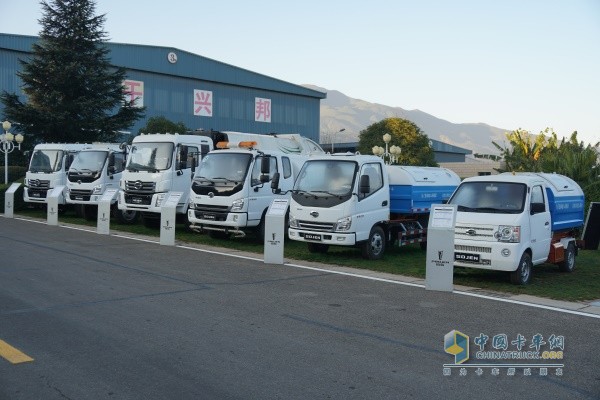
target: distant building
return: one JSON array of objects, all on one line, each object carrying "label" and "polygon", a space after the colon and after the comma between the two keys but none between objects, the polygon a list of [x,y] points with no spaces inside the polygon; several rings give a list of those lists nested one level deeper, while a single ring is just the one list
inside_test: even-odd
[{"label": "distant building", "polygon": [[[256,133],[298,133],[315,141],[319,141],[320,101],[326,97],[324,93],[174,48],[107,42],[112,65],[126,68],[126,79],[124,83],[129,98],[146,107],[146,119],[140,120],[128,130],[135,135],[147,122],[150,117],[162,116],[176,123],[181,122],[192,130],[225,130]],[[26,98],[21,89],[22,83],[15,73],[22,69],[18,59],[26,60],[30,57],[32,45],[38,41],[38,37],[0,33],[0,87],[10,93],[17,93],[25,102]]]}]

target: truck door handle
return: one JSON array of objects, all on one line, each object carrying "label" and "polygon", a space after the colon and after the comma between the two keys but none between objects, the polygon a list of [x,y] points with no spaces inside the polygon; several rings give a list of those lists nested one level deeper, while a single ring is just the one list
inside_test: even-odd
[{"label": "truck door handle", "polygon": [[549,224],[549,223],[547,220],[545,223],[545,226],[548,226]]},{"label": "truck door handle", "polygon": [[382,202],[382,207],[384,207],[388,205],[388,201],[387,200]]}]

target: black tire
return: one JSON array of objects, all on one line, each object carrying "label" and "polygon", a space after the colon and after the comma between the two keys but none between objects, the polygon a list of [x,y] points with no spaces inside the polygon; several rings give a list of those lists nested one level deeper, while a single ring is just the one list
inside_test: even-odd
[{"label": "black tire", "polygon": [[575,264],[576,252],[574,243],[571,242],[565,251],[564,260],[558,264],[560,272],[564,272],[571,273],[575,268]]},{"label": "black tire", "polygon": [[310,253],[316,253],[325,254],[328,252],[329,246],[328,244],[318,243],[307,242],[308,249]]},{"label": "black tire", "polygon": [[371,260],[377,260],[382,258],[385,251],[386,245],[386,239],[384,231],[380,226],[374,226],[371,230],[368,240],[361,244],[361,250],[363,258]]},{"label": "black tire", "polygon": [[519,285],[527,285],[531,281],[532,271],[532,264],[531,257],[529,253],[525,252],[522,256],[517,269],[510,273],[510,279],[512,284]]},{"label": "black tire", "polygon": [[115,207],[114,212],[115,217],[119,223],[126,225],[132,225],[138,222],[140,215],[140,213],[134,210],[121,210]]}]

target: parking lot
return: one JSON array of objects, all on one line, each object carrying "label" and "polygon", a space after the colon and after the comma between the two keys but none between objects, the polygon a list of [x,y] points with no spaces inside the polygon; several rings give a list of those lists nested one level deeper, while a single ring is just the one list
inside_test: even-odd
[{"label": "parking lot", "polygon": [[[600,318],[450,293],[432,292],[419,287],[331,272],[324,268],[266,264],[258,257],[225,250],[162,246],[154,239],[99,235],[93,232],[23,220],[1,218],[0,229],[3,250],[0,260],[0,339],[33,361],[14,363],[0,358],[0,399],[115,399],[340,398],[465,398],[600,399],[600,374],[596,344]],[[544,375],[539,368],[518,368],[512,377],[504,367],[495,375],[492,368],[469,368],[469,362],[476,362],[474,347],[465,368],[443,368],[455,359],[444,351],[444,336],[454,329],[471,336],[506,334],[508,338],[543,336],[548,343],[551,335],[564,338],[564,359],[546,362],[563,368],[549,367]]]}]

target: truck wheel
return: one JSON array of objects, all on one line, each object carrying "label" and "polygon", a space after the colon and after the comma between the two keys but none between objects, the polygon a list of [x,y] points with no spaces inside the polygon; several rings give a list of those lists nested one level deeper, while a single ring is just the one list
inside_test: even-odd
[{"label": "truck wheel", "polygon": [[522,256],[518,267],[515,271],[510,273],[511,284],[512,283],[516,285],[526,285],[531,281],[532,267],[531,256],[526,251]]},{"label": "truck wheel", "polygon": [[575,245],[571,242],[568,246],[565,252],[564,256],[564,260],[558,264],[560,272],[566,272],[571,273],[575,268]]},{"label": "truck wheel", "polygon": [[371,229],[368,240],[363,243],[361,247],[362,252],[362,256],[367,259],[373,260],[382,259],[385,249],[386,238],[383,230],[380,226],[376,226]]},{"label": "truck wheel", "polygon": [[114,214],[119,223],[126,225],[130,225],[134,224],[138,221],[139,215],[138,211],[132,210],[121,210],[117,208],[116,207]]},{"label": "truck wheel", "polygon": [[308,242],[307,244],[309,252],[312,253],[319,253],[324,254],[328,252],[329,245],[321,243],[314,243]]}]

